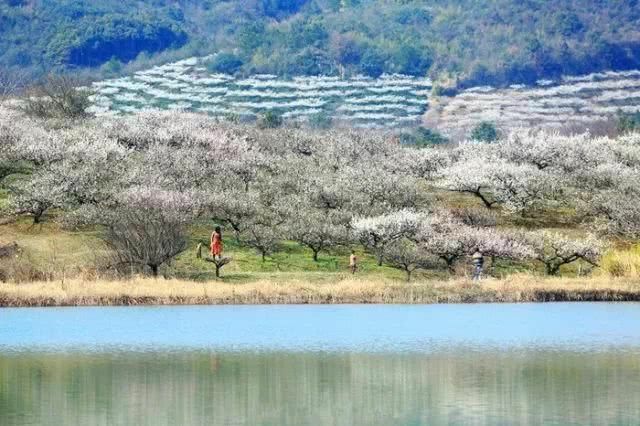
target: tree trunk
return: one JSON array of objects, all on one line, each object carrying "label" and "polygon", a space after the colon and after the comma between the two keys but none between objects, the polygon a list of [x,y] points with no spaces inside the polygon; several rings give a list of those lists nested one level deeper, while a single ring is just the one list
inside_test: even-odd
[{"label": "tree trunk", "polygon": [[237,243],[240,244],[241,240],[240,235],[241,237],[241,233],[240,224],[236,223],[233,222],[227,219],[227,221],[233,230],[234,232],[234,236]]},{"label": "tree trunk", "polygon": [[266,260],[266,256],[265,252],[261,252],[262,262],[264,263]]},{"label": "tree trunk", "polygon": [[552,263],[545,263],[545,271],[547,275],[554,276],[558,275],[559,271],[561,265],[556,265]]},{"label": "tree trunk", "polygon": [[481,199],[481,200],[484,204],[486,208],[491,209],[495,201],[491,202],[481,193],[480,189],[473,193],[479,198]]},{"label": "tree trunk", "polygon": [[455,272],[455,257],[451,257],[443,256],[442,259],[446,262],[448,271],[450,274],[454,274]]},{"label": "tree trunk", "polygon": [[313,251],[313,260],[314,262],[318,262],[318,258],[319,250],[312,249]]},{"label": "tree trunk", "polygon": [[205,261],[213,263],[215,268],[215,276],[216,278],[220,278],[220,272],[223,266],[227,264],[231,261],[231,258],[225,257],[221,257],[217,259],[213,257],[206,257]]},{"label": "tree trunk", "polygon": [[409,269],[404,270],[406,271],[407,277],[407,282],[408,284],[411,280],[412,271]]},{"label": "tree trunk", "polygon": [[151,269],[152,275],[153,277],[157,277],[158,275],[158,265],[149,265]]}]

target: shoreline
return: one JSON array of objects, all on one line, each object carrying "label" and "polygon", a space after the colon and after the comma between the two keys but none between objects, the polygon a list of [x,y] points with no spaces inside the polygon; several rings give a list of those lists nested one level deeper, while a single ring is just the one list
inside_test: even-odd
[{"label": "shoreline", "polygon": [[546,278],[524,275],[517,275],[502,279],[486,279],[477,284],[467,279],[453,279],[446,281],[419,281],[408,283],[399,281],[365,278],[359,279],[335,277],[334,282],[312,283],[299,280],[259,279],[249,283],[232,284],[221,281],[198,282],[169,279],[136,278],[124,281],[90,280],[75,279],[71,280],[14,284],[10,283],[0,283],[0,307],[120,306],[159,305],[235,305],[258,304],[431,304],[464,303],[591,302],[640,302],[640,279],[618,279],[603,277],[581,278]]}]

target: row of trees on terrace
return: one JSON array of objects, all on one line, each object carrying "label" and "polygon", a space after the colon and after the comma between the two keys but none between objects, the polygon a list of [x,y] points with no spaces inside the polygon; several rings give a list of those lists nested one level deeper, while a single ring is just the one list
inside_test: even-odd
[{"label": "row of trees on terrace", "polygon": [[[284,240],[294,241],[308,248],[314,260],[337,247],[361,244],[382,263],[403,269],[409,278],[416,268],[444,268],[453,272],[462,259],[478,250],[491,258],[540,263],[548,274],[559,274],[561,266],[579,260],[596,266],[607,238],[637,239],[640,234],[640,136],[633,134],[615,139],[519,132],[493,144],[472,142],[453,147],[419,149],[403,146],[393,137],[380,133],[337,131],[314,132],[297,129],[259,129],[223,124],[201,115],[178,113],[147,113],[117,118],[84,119],[74,121],[29,119],[18,112],[5,110],[0,115],[0,164],[9,194],[8,214],[28,214],[38,223],[53,210],[65,226],[76,228],[99,226],[113,254],[111,267],[146,270],[154,274],[188,247],[188,226],[198,220],[211,219],[224,225],[242,245],[251,247],[264,259],[277,251]],[[584,229],[586,238],[574,240],[553,232],[498,225],[542,211],[569,211],[573,221]],[[478,201],[477,207],[450,209],[447,197],[456,192],[472,194]]]}]

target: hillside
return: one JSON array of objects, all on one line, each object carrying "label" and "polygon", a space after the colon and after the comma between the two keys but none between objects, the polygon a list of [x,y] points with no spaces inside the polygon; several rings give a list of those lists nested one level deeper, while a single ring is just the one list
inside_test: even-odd
[{"label": "hillside", "polygon": [[92,87],[95,92],[91,99],[95,104],[89,111],[98,115],[128,113],[146,110],[186,110],[221,117],[233,117],[244,120],[269,113],[280,115],[286,121],[307,121],[316,127],[345,124],[357,127],[404,127],[418,124],[427,104],[427,96],[432,88],[429,79],[398,75],[386,75],[376,79],[362,76],[346,79],[334,77],[297,77],[290,79],[281,79],[274,75],[257,75],[239,79],[227,74],[211,74],[202,65],[206,59],[190,58],[137,72],[131,76],[95,82]]},{"label": "hillside", "polygon": [[131,61],[144,52],[151,54],[184,45],[189,37],[183,28],[184,23],[177,11],[168,7],[156,7],[155,2],[109,1],[102,2],[59,0],[2,0],[0,4],[0,66],[30,71],[36,75],[52,71],[70,70],[100,66],[114,57],[123,62]]},{"label": "hillside", "polygon": [[640,112],[640,71],[608,72],[562,77],[557,80],[540,80],[533,85],[512,85],[506,88],[479,86],[465,89],[447,96],[434,94],[432,80],[402,75],[385,75],[375,78],[360,76],[345,78],[322,76],[300,76],[288,79],[266,74],[254,75],[241,78],[228,74],[212,73],[205,68],[208,58],[191,58],[138,71],[128,76],[93,83],[90,112],[98,115],[130,113],[154,110],[180,110],[205,113],[218,117],[249,122],[268,113],[278,114],[287,123],[306,123],[314,127],[406,128],[420,124],[445,134],[453,140],[463,140],[479,123],[490,122],[506,133],[519,128],[540,128],[572,132],[589,130],[593,134],[607,134],[614,131],[623,115],[632,116]]},{"label": "hillside", "polygon": [[395,73],[431,78],[440,84],[468,87],[487,84],[502,86],[516,83],[531,84],[542,78],[558,78],[562,75],[577,75],[606,70],[626,70],[640,68],[640,10],[637,0],[563,0],[551,3],[541,0],[413,0],[205,0],[103,1],[99,3],[86,0],[1,0],[0,5],[0,67],[27,70],[36,76],[51,70],[91,68],[104,74],[118,73],[122,65],[131,61],[147,62],[160,52],[174,51],[175,58],[223,52],[209,67],[217,72],[249,74],[275,74],[280,76],[362,74],[373,77]]},{"label": "hillside", "polygon": [[472,128],[483,122],[491,122],[507,133],[519,128],[541,128],[564,131],[580,131],[588,130],[593,134],[606,134],[619,125],[618,118],[624,115],[633,115],[640,112],[640,71],[596,73],[580,76],[566,76],[557,81],[543,80],[532,86],[516,85],[500,89],[488,86],[481,86],[467,89],[454,96],[431,99],[428,111],[425,115],[423,124],[429,127],[435,128],[455,139],[461,139],[469,135]]}]

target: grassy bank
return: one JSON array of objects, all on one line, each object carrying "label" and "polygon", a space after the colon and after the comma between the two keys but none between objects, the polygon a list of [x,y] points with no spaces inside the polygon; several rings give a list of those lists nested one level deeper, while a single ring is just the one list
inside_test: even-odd
[{"label": "grassy bank", "polygon": [[0,284],[0,307],[37,306],[152,305],[222,304],[287,304],[395,303],[487,303],[575,301],[640,301],[640,282],[634,279],[592,278],[561,278],[547,279],[526,275],[515,275],[503,280],[485,280],[478,284],[463,279],[444,281],[419,281],[409,284],[393,280],[358,279],[345,275],[332,277],[332,282],[319,280],[315,282],[284,274],[278,279],[265,279],[239,284],[212,281],[202,282],[142,278],[125,281],[97,281],[75,280],[40,282],[21,284]]}]

